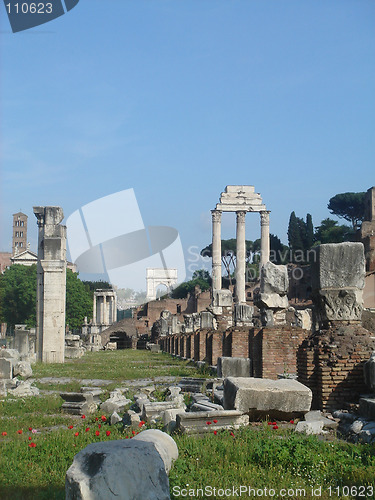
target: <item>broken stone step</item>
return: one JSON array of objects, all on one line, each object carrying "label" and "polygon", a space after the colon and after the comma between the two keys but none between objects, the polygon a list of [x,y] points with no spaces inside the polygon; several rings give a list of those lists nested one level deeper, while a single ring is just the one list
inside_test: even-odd
[{"label": "broken stone step", "polygon": [[209,397],[202,393],[196,393],[192,395],[193,402],[194,401],[196,403],[203,401],[210,401]]},{"label": "broken stone step", "polygon": [[68,392],[66,393],[60,393],[61,398],[65,401],[68,402],[84,402],[93,403],[94,401],[93,395],[91,393],[75,392]]},{"label": "broken stone step", "polygon": [[364,417],[371,420],[375,420],[375,398],[371,397],[365,397],[359,399],[359,414]]},{"label": "broken stone step", "polygon": [[65,402],[62,406],[62,411],[69,414],[76,415],[87,415],[95,413],[97,406],[95,403],[79,402]]},{"label": "broken stone step", "polygon": [[143,420],[149,421],[157,419],[162,417],[165,410],[175,409],[178,408],[185,409],[185,405],[177,406],[175,401],[167,401],[163,402],[153,402],[144,404],[142,410],[142,416]]},{"label": "broken stone step", "polygon": [[220,411],[224,410],[223,406],[213,403],[209,401],[199,401],[198,403],[194,403],[191,407],[190,411],[195,412],[199,412],[204,411],[202,412],[215,411]]},{"label": "broken stone step", "polygon": [[249,417],[240,411],[232,410],[224,410],[220,411],[198,412],[190,412],[178,414],[176,416],[176,431],[186,434],[199,434],[210,433],[216,430],[225,429],[238,429],[238,428],[249,424]]},{"label": "broken stone step", "polygon": [[203,387],[206,382],[206,379],[194,378],[184,378],[178,383],[179,387],[181,387],[181,391],[184,392],[201,393]]}]

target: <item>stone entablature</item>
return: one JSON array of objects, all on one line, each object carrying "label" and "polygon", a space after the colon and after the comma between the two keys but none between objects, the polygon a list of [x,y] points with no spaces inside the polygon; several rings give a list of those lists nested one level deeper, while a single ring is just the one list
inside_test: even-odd
[{"label": "stone entablature", "polygon": [[220,197],[220,201],[216,206],[216,210],[224,212],[236,212],[240,210],[247,212],[259,212],[266,211],[266,206],[264,205],[260,194],[255,192],[254,186],[248,186],[250,185],[242,186],[237,185],[235,186],[226,186],[225,190]]}]

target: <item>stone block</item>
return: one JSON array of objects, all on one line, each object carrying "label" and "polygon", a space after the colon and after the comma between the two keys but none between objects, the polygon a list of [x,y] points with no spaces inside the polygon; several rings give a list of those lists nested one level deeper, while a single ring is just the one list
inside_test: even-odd
[{"label": "stone block", "polygon": [[176,426],[176,418],[178,414],[182,414],[185,413],[185,409],[181,408],[175,408],[173,409],[169,409],[164,411],[162,415],[164,432],[165,431],[171,433],[175,430]]},{"label": "stone block", "polygon": [[118,413],[124,412],[126,406],[132,403],[132,401],[124,396],[120,390],[115,390],[110,393],[110,397],[106,401],[102,403],[100,407],[102,412],[107,413],[119,412]]},{"label": "stone block", "polygon": [[11,390],[10,393],[13,396],[17,397],[21,397],[38,396],[40,392],[38,388],[30,384],[32,383],[27,381],[23,381],[18,384],[16,388]]},{"label": "stone block", "polygon": [[102,500],[119,499],[170,500],[169,485],[167,473],[171,460],[176,459],[178,455],[177,447],[171,437],[159,431],[144,431],[131,440],[108,441],[90,444],[76,455],[72,465],[68,470],[66,476],[66,500]]},{"label": "stone block", "polygon": [[215,327],[215,320],[214,316],[211,312],[207,311],[203,311],[200,313],[201,317],[201,328],[204,329],[214,329]]},{"label": "stone block", "polygon": [[316,247],[315,262],[311,263],[312,275],[312,284],[313,290],[336,288],[346,289],[351,287],[360,289],[364,289],[365,269],[365,263],[364,248],[362,243],[352,242],[346,242],[335,244],[323,244]]},{"label": "stone block", "polygon": [[213,304],[212,302],[213,307],[232,307],[233,301],[232,293],[230,290],[222,289],[223,290],[219,290],[213,291]]},{"label": "stone block", "polygon": [[151,344],[150,347],[150,351],[153,353],[159,353],[161,352],[161,348],[159,344]]},{"label": "stone block", "polygon": [[359,399],[359,414],[365,418],[375,420],[375,397],[364,397]]},{"label": "stone block", "polygon": [[253,324],[253,319],[254,307],[246,304],[237,304],[235,305],[234,314],[235,324],[238,325],[247,325],[249,326]]},{"label": "stone block", "polygon": [[163,414],[166,410],[174,409],[179,408],[184,409],[187,407],[183,404],[177,404],[175,400],[174,401],[154,402],[144,404],[142,410],[142,419],[149,422],[153,422],[157,420],[162,418]]},{"label": "stone block", "polygon": [[178,383],[179,387],[181,387],[181,391],[184,392],[201,393],[204,386],[206,382],[206,379],[194,378],[184,378]]},{"label": "stone block", "polygon": [[200,401],[196,403],[195,403],[191,406],[190,411],[195,412],[221,411],[224,410],[223,406],[218,404],[213,403],[209,401]]},{"label": "stone block", "polygon": [[76,359],[80,358],[84,355],[86,351],[85,348],[81,347],[79,347],[65,346],[65,358],[70,359]]},{"label": "stone block", "polygon": [[315,422],[319,421],[323,424],[323,428],[332,429],[337,429],[338,427],[338,423],[334,420],[325,417],[321,414],[320,410],[313,410],[315,411],[310,411],[304,415],[305,421],[308,422]]},{"label": "stone block", "polygon": [[287,267],[283,265],[276,265],[269,261],[261,267],[260,290],[261,294],[272,295],[280,295],[285,296],[288,291],[289,282],[287,270]]},{"label": "stone block", "polygon": [[364,365],[364,375],[365,383],[373,392],[375,389],[375,352],[373,352],[369,359]]},{"label": "stone block", "polygon": [[363,294],[362,290],[356,289],[348,289],[329,289],[319,290],[314,296],[319,318],[323,321],[352,321],[350,320],[360,321],[362,316],[363,306]]},{"label": "stone block", "polygon": [[14,364],[13,374],[16,376],[18,375],[22,377],[29,378],[32,376],[32,370],[31,365],[29,362],[23,361],[19,361]]},{"label": "stone block", "polygon": [[115,425],[117,423],[122,422],[122,418],[119,416],[117,412],[113,412],[111,416],[110,417],[110,423],[111,425]]},{"label": "stone block", "polygon": [[13,364],[11,359],[1,358],[0,359],[0,379],[12,379],[13,377]]},{"label": "stone block", "polygon": [[20,355],[18,351],[14,349],[0,349],[0,359],[2,358],[12,360],[13,363],[20,360]]},{"label": "stone block", "polygon": [[77,415],[90,414],[94,413],[97,409],[97,404],[94,400],[93,395],[89,393],[73,392],[67,393],[61,393],[60,395],[64,402],[62,406],[62,411],[66,413]]},{"label": "stone block", "polygon": [[249,419],[248,415],[244,415],[243,412],[234,410],[220,410],[222,411],[196,412],[189,412],[182,414],[178,414],[176,417],[176,430],[184,434],[201,434],[213,432],[213,431],[223,429],[238,429],[238,428],[249,424]]},{"label": "stone block", "polygon": [[101,403],[101,399],[100,397],[103,392],[103,391],[100,387],[88,386],[84,386],[80,388],[80,392],[83,393],[88,393],[92,395],[93,397],[94,402],[99,405]]},{"label": "stone block", "polygon": [[251,373],[251,361],[249,358],[231,357],[219,357],[217,365],[217,373],[218,377],[222,378],[233,377],[250,377]]},{"label": "stone block", "polygon": [[312,326],[312,320],[311,309],[307,309],[305,310],[295,310],[295,325],[300,328],[307,330],[311,330]]},{"label": "stone block", "polygon": [[298,422],[295,428],[295,432],[302,433],[309,435],[315,434],[316,435],[322,434],[324,433],[323,428],[323,423],[318,420],[314,421],[302,421]]},{"label": "stone block", "polygon": [[275,380],[256,378],[239,378],[229,377],[224,380],[224,409],[235,409],[248,414],[253,419],[263,418],[267,417],[277,419],[286,419],[295,418],[303,415],[309,411],[311,406],[312,396],[311,390],[302,384],[294,380],[289,379]]}]

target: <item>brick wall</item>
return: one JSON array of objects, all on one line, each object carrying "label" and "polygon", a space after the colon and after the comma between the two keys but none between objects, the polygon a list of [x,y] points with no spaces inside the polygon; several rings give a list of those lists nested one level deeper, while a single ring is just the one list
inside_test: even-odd
[{"label": "brick wall", "polygon": [[298,354],[298,361],[299,381],[313,390],[313,408],[332,409],[343,408],[349,403],[357,403],[360,395],[370,391],[364,384],[363,366],[375,349],[375,341],[369,332],[359,325],[341,326],[337,326],[328,330],[324,330],[309,336],[301,345]]}]

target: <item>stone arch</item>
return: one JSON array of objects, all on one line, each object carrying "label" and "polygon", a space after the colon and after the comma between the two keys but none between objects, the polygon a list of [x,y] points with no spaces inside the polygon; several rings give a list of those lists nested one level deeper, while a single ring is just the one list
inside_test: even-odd
[{"label": "stone arch", "polygon": [[156,293],[158,285],[163,285],[167,287],[167,290],[170,290],[173,286],[177,284],[177,269],[157,268],[147,268],[146,273],[146,301],[156,300]]}]

